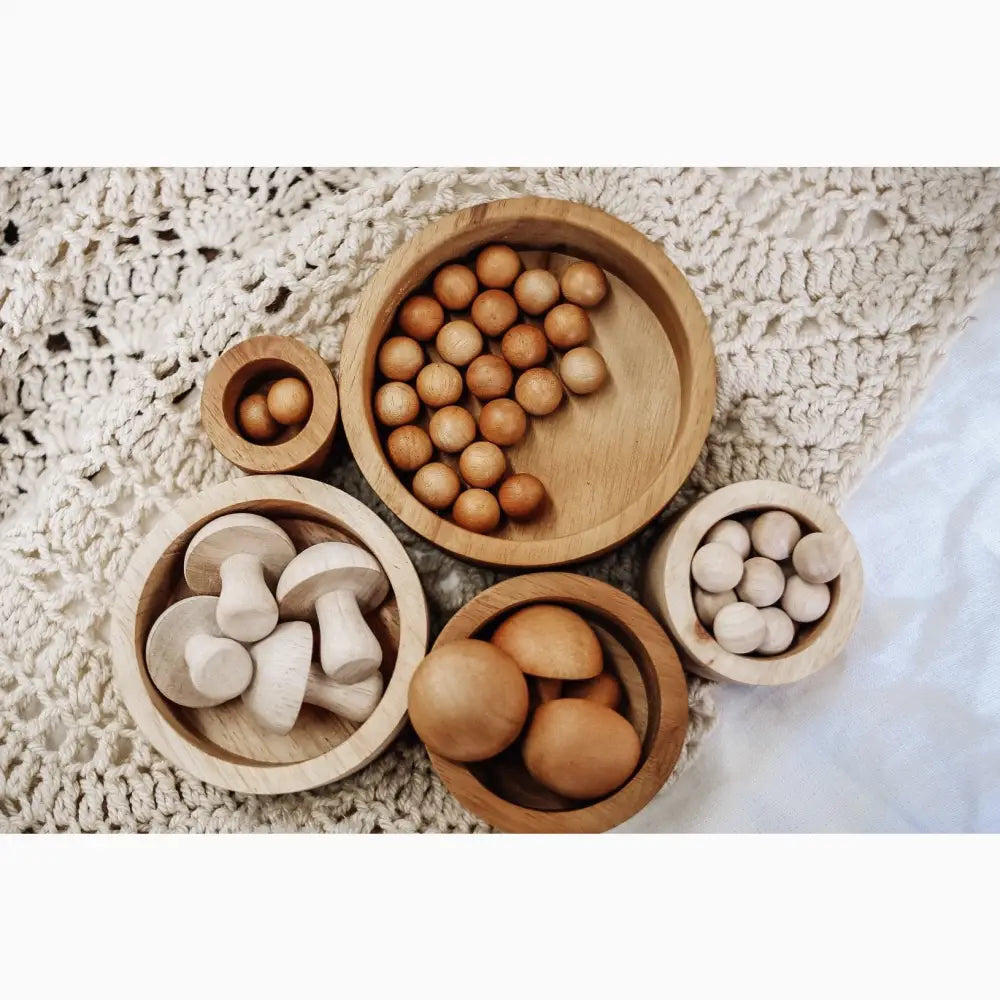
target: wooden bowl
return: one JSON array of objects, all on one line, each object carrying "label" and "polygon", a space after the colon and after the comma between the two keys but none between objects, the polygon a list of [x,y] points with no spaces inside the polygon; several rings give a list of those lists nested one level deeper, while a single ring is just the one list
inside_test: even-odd
[{"label": "wooden bowl", "polygon": [[434,647],[462,638],[488,638],[504,618],[518,608],[540,602],[561,604],[583,615],[595,629],[605,653],[605,669],[617,673],[628,700],[623,712],[639,733],[643,745],[640,765],[629,781],[614,794],[589,804],[567,800],[535,783],[520,760],[520,740],[498,757],[478,764],[459,764],[429,751],[430,761],[450,791],[465,807],[495,827],[508,832],[602,832],[628,820],[652,799],[669,777],[681,752],[688,725],[687,689],[679,659],[668,637],[647,611],[629,596],[600,580],[568,573],[551,572],[512,577],[482,592],[450,618]]},{"label": "wooden bowl", "polygon": [[[246,340],[229,349],[218,359],[206,378],[201,399],[202,424],[217,450],[244,472],[255,474],[299,472],[305,474],[318,474],[329,455],[337,423],[338,407],[337,386],[330,368],[316,352],[294,338],[265,335]],[[241,434],[236,417],[237,406],[244,395],[266,381],[294,375],[308,383],[312,396],[312,409],[306,423],[296,435],[280,443],[254,443]]]},{"label": "wooden bowl", "polygon": [[[408,689],[412,674],[425,653],[428,635],[427,609],[419,578],[405,551],[388,526],[360,502],[338,489],[305,478],[273,475],[230,480],[183,500],[159,520],[134,554],[118,590],[113,617],[112,649],[116,684],[139,729],[164,757],[196,778],[234,791],[269,794],[297,791],[337,781],[365,766],[384,750],[405,724]],[[390,580],[390,596],[368,621],[383,646],[384,696],[373,714],[359,726],[305,704],[291,733],[281,737],[257,728],[238,699],[214,708],[188,710],[163,699],[150,680],[145,663],[145,639],[153,622],[168,604],[191,593],[183,582],[182,564],[185,547],[196,531],[214,517],[237,511],[255,512],[274,519],[288,531],[299,549],[320,541],[348,540],[366,547],[379,561]]]},{"label": "wooden bowl", "polygon": [[[842,650],[859,616],[863,587],[863,570],[857,547],[847,527],[833,508],[811,493],[790,484],[766,480],[753,480],[730,485],[703,497],[684,512],[656,544],[646,568],[643,601],[667,627],[681,651],[686,668],[708,679],[748,684],[779,685],[800,680],[828,665]],[[793,515],[808,529],[827,532],[838,538],[848,554],[841,574],[830,585],[832,602],[824,616],[816,622],[799,626],[798,636],[787,652],[771,656],[733,654],[723,649],[698,619],[694,609],[690,571],[692,559],[708,530],[720,520],[757,509],[781,509]]]},{"label": "wooden bowl", "polygon": [[[692,469],[706,436],[714,406],[716,361],[707,323],[695,296],[681,273],[656,246],[631,227],[599,210],[570,202],[530,197],[494,202],[459,211],[429,225],[392,255],[366,288],[352,316],[345,338],[340,371],[344,427],[357,463],[375,491],[406,524],[433,543],[467,560],[503,567],[533,567],[563,564],[586,559],[615,547],[642,528],[664,508]],[[422,505],[390,464],[372,409],[373,393],[381,379],[376,370],[377,351],[403,299],[426,284],[439,266],[455,259],[474,259],[475,250],[492,242],[505,242],[520,251],[526,266],[548,266],[558,275],[576,256],[596,262],[609,274],[610,294],[589,313],[595,333],[590,342],[606,357],[609,382],[592,396],[568,396],[552,415],[531,419],[525,439],[505,451],[512,471],[534,473],[546,486],[550,500],[535,519],[521,524],[505,520],[492,535],[473,534]],[[476,416],[480,405],[467,393],[462,401]],[[499,338],[486,338],[490,351],[499,354]],[[548,367],[557,370],[552,351]]]}]

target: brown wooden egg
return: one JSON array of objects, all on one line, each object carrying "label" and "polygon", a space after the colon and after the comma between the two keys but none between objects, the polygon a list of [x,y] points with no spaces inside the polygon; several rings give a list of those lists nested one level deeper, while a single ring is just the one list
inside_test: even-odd
[{"label": "brown wooden egg", "polygon": [[561,359],[559,371],[561,379],[568,389],[577,395],[587,395],[601,388],[607,379],[607,370],[605,362],[601,354],[591,347],[577,347],[570,351]]},{"label": "brown wooden egg", "polygon": [[476,276],[470,268],[461,264],[449,264],[442,268],[435,277],[433,283],[434,295],[443,307],[451,311],[465,310],[474,299],[478,291],[478,282]]},{"label": "brown wooden egg", "polygon": [[280,431],[281,427],[271,414],[268,408],[266,396],[262,393],[251,393],[241,400],[238,407],[238,422],[242,432],[248,439],[260,443],[271,441]]},{"label": "brown wooden egg", "polygon": [[567,680],[578,680],[596,676],[601,672],[603,661],[602,649],[595,633],[587,621],[577,613],[559,605],[539,603],[519,609],[504,620],[495,631],[491,641],[513,658],[524,672],[532,675]]},{"label": "brown wooden egg", "polygon": [[478,441],[471,444],[463,450],[459,459],[459,471],[461,476],[469,486],[487,489],[499,482],[506,470],[506,460],[504,454],[497,445],[487,441]]},{"label": "brown wooden egg", "polygon": [[510,366],[503,358],[490,354],[483,354],[473,360],[466,371],[466,384],[471,394],[480,400],[487,401],[505,396],[511,389],[513,382],[513,374]]},{"label": "brown wooden egg", "polygon": [[522,440],[527,430],[527,419],[523,408],[515,401],[504,397],[487,402],[483,407],[479,416],[479,431],[486,440],[502,447],[512,446]]},{"label": "brown wooden egg", "polygon": [[511,476],[503,482],[498,492],[499,503],[504,512],[514,520],[528,520],[538,512],[545,498],[545,488],[538,478],[528,473],[519,473]]},{"label": "brown wooden egg", "polygon": [[284,426],[306,422],[310,414],[312,406],[312,395],[308,384],[301,379],[294,377],[285,377],[274,382],[267,394],[267,406],[272,418]]},{"label": "brown wooden egg", "polygon": [[415,425],[405,425],[395,429],[388,435],[387,448],[390,459],[396,468],[406,471],[415,471],[430,462],[433,454],[433,446],[429,436],[423,428]]},{"label": "brown wooden egg", "polygon": [[456,500],[452,509],[452,517],[459,526],[475,533],[486,533],[496,528],[500,519],[500,509],[497,501],[493,494],[481,488],[472,488],[461,493]]},{"label": "brown wooden egg", "polygon": [[605,671],[596,677],[585,680],[565,683],[563,687],[563,696],[569,698],[581,698],[596,702],[617,711],[623,701],[623,691],[621,683],[613,673]]},{"label": "brown wooden egg", "polygon": [[502,290],[492,289],[483,292],[476,297],[472,304],[471,313],[472,320],[482,333],[492,337],[498,336],[508,329],[517,320],[518,314],[517,304],[510,294]]},{"label": "brown wooden egg", "polygon": [[375,394],[374,407],[376,416],[381,423],[387,426],[394,427],[410,423],[417,417],[420,409],[420,401],[415,391],[410,385],[400,382],[389,382],[379,388]]},{"label": "brown wooden egg", "polygon": [[434,648],[418,665],[410,682],[408,697],[409,718],[418,736],[430,750],[452,760],[469,762],[484,760],[501,752],[517,738],[527,718],[529,695],[527,682],[514,661],[489,643],[474,639],[462,639]]},{"label": "brown wooden egg", "polygon": [[438,333],[435,343],[437,350],[443,361],[456,366],[464,366],[468,364],[481,353],[483,346],[482,335],[474,324],[466,320],[454,320],[445,324]]},{"label": "brown wooden egg", "polygon": [[414,378],[424,365],[425,359],[423,349],[417,341],[408,336],[395,336],[387,339],[381,346],[378,356],[378,367],[381,374],[390,380],[407,382]]},{"label": "brown wooden egg", "polygon": [[570,302],[557,305],[546,313],[543,324],[546,337],[553,346],[561,350],[565,350],[579,346],[589,339],[591,328],[590,321],[585,311],[580,307]]},{"label": "brown wooden egg", "polygon": [[525,370],[542,365],[548,354],[548,342],[543,332],[538,327],[528,324],[517,324],[504,334],[501,344],[501,352],[508,363],[515,369]]},{"label": "brown wooden egg", "polygon": [[397,319],[399,326],[405,334],[421,342],[429,341],[434,337],[444,322],[444,312],[441,305],[435,298],[424,295],[415,295],[405,301],[400,308]]},{"label": "brown wooden egg", "polygon": [[493,244],[482,249],[476,259],[476,275],[480,283],[488,289],[505,289],[512,285],[522,268],[520,257],[511,247],[500,244]]},{"label": "brown wooden egg", "polygon": [[559,282],[549,271],[539,268],[525,270],[517,279],[514,286],[514,297],[518,306],[526,313],[533,315],[539,315],[549,310],[558,301],[560,294]]},{"label": "brown wooden egg", "polygon": [[562,293],[567,301],[583,307],[590,308],[599,304],[608,293],[608,283],[604,272],[593,263],[585,261],[576,261],[568,266],[562,276],[560,283]]},{"label": "brown wooden egg", "polygon": [[633,775],[641,756],[641,744],[635,729],[622,715],[595,701],[576,698],[562,698],[540,705],[536,710],[527,728],[522,749],[523,760],[528,771],[537,781],[560,794],[576,800],[602,799],[622,786]]},{"label": "brown wooden egg", "polygon": [[459,453],[475,440],[476,424],[470,413],[462,407],[450,405],[438,410],[431,417],[428,428],[431,439],[436,447],[447,453]]},{"label": "brown wooden egg", "polygon": [[453,504],[461,489],[461,485],[458,475],[448,466],[440,462],[431,462],[418,470],[414,476],[411,486],[412,492],[421,503],[434,510],[442,510],[448,508]]},{"label": "brown wooden egg", "polygon": [[461,398],[463,387],[462,375],[454,366],[445,362],[432,362],[420,370],[416,382],[416,391],[421,400],[427,405],[436,409],[455,403]]},{"label": "brown wooden egg", "polygon": [[551,413],[557,409],[563,398],[563,388],[561,382],[549,369],[538,367],[524,372],[518,379],[515,385],[515,398],[526,412],[534,416],[543,416]]}]

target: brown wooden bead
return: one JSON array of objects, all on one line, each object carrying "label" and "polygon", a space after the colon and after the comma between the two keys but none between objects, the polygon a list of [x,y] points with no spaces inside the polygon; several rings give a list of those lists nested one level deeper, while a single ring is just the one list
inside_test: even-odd
[{"label": "brown wooden bead", "polygon": [[451,405],[436,411],[429,421],[429,433],[432,441],[441,450],[448,453],[459,453],[475,440],[476,424],[470,413],[462,407]]},{"label": "brown wooden bead", "polygon": [[479,294],[472,303],[471,314],[472,320],[482,333],[492,337],[500,335],[516,322],[518,315],[517,304],[510,294],[502,290],[490,289]]},{"label": "brown wooden bead", "polygon": [[459,472],[469,487],[490,488],[500,481],[506,470],[506,460],[503,453],[497,445],[487,441],[477,441],[465,448],[459,459]]},{"label": "brown wooden bead", "polygon": [[558,379],[548,368],[531,368],[522,374],[515,385],[515,398],[527,413],[536,416],[546,415],[554,411],[563,399],[563,387]]},{"label": "brown wooden bead", "polygon": [[395,429],[388,435],[387,446],[390,459],[397,468],[406,471],[414,471],[428,463],[433,456],[433,445],[427,432],[417,425],[406,425]]},{"label": "brown wooden bead", "polygon": [[604,272],[593,263],[586,261],[575,261],[564,271],[560,283],[563,296],[569,302],[588,308],[598,305],[608,293],[608,283]]},{"label": "brown wooden bead", "polygon": [[486,401],[505,396],[511,389],[513,382],[513,374],[510,366],[503,358],[490,354],[483,354],[473,360],[466,372],[466,384],[472,395],[481,400]]},{"label": "brown wooden bead", "polygon": [[511,247],[500,244],[494,244],[484,248],[479,253],[476,260],[476,274],[481,284],[487,288],[498,289],[508,289],[514,282],[522,268],[520,257]]},{"label": "brown wooden bead", "polygon": [[449,264],[442,268],[434,278],[433,289],[435,297],[447,310],[458,311],[466,309],[478,293],[478,282],[476,276],[470,268],[460,264]]},{"label": "brown wooden bead", "polygon": [[419,343],[411,337],[403,336],[395,336],[387,339],[381,346],[378,356],[378,367],[381,374],[390,380],[407,382],[414,378],[425,364],[425,358],[423,350]]},{"label": "brown wooden bead", "polygon": [[549,271],[539,268],[523,271],[514,284],[514,297],[518,306],[526,313],[533,315],[539,315],[547,311],[558,301],[560,294],[559,282]]},{"label": "brown wooden bead", "polygon": [[376,417],[383,425],[395,427],[410,423],[417,417],[420,409],[420,401],[415,391],[410,385],[400,382],[390,382],[380,387],[375,395],[374,406]]},{"label": "brown wooden bead", "polygon": [[565,350],[579,346],[589,339],[591,331],[590,321],[585,311],[580,307],[571,303],[562,303],[549,310],[544,319],[544,329],[546,337],[553,346],[561,350]]},{"label": "brown wooden bead", "polygon": [[411,486],[413,493],[420,502],[434,510],[446,509],[453,504],[461,489],[461,485],[458,475],[448,466],[440,462],[431,462],[418,470],[414,476]]},{"label": "brown wooden bead", "polygon": [[501,508],[511,518],[517,520],[528,520],[537,513],[545,499],[545,488],[538,478],[528,473],[518,473],[505,480],[498,491],[498,497]]},{"label": "brown wooden bead", "polygon": [[527,427],[527,420],[524,410],[516,401],[504,397],[486,403],[479,414],[479,431],[486,440],[503,447],[514,445],[524,437]]},{"label": "brown wooden bead", "polygon": [[514,369],[525,370],[542,365],[548,354],[549,345],[544,333],[538,327],[528,324],[517,324],[504,334],[501,344],[501,351],[505,359]]},{"label": "brown wooden bead", "polygon": [[271,441],[281,431],[281,426],[273,418],[268,408],[266,396],[261,393],[252,393],[241,400],[238,409],[238,421],[242,432],[248,439],[260,443]]},{"label": "brown wooden bead", "polygon": [[500,518],[500,507],[493,494],[483,489],[474,488],[465,491],[458,496],[452,510],[452,515],[456,523],[467,530],[479,533],[487,533],[498,526]]},{"label": "brown wooden bead", "polygon": [[274,420],[285,426],[304,422],[308,419],[312,406],[312,396],[308,384],[301,379],[293,377],[287,377],[275,381],[267,392],[267,407]]},{"label": "brown wooden bead", "polygon": [[434,337],[444,322],[444,312],[440,304],[435,298],[424,295],[415,295],[405,301],[400,308],[398,315],[398,324],[405,334],[419,341],[426,342]]},{"label": "brown wooden bead", "polygon": [[417,376],[416,391],[422,401],[427,405],[435,409],[455,403],[460,399],[463,389],[463,382],[461,374],[453,365],[442,362],[432,362],[424,367]]}]

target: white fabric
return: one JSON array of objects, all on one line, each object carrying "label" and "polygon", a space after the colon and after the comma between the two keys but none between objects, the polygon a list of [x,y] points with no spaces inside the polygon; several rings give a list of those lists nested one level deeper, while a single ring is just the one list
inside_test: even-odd
[{"label": "white fabric", "polygon": [[1000,488],[1000,286],[984,296],[911,422],[841,510],[857,541],[865,566],[866,596],[858,625],[839,663],[800,683],[777,689],[716,685],[719,721],[693,765],[620,831],[626,832],[1000,832]]}]

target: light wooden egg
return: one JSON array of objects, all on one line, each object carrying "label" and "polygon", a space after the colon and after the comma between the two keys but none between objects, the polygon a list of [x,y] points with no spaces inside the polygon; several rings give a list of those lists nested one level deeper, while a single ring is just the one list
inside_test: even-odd
[{"label": "light wooden egg", "polygon": [[453,504],[461,489],[460,479],[453,469],[441,462],[431,462],[417,471],[411,484],[411,490],[418,500],[426,506],[434,510],[447,509]]},{"label": "light wooden egg", "polygon": [[587,621],[577,613],[559,605],[539,603],[522,608],[507,617],[496,629],[491,641],[513,658],[524,672],[536,676],[575,680],[597,676],[602,671],[603,653],[596,635]]},{"label": "light wooden egg", "polygon": [[473,442],[476,434],[476,424],[470,413],[462,407],[450,405],[436,411],[431,417],[428,428],[431,439],[435,446],[447,453],[459,453]]},{"label": "light wooden egg", "polygon": [[415,471],[430,462],[433,454],[433,446],[429,436],[423,428],[415,425],[405,425],[395,429],[388,435],[387,448],[390,459],[395,467],[404,471]]},{"label": "light wooden egg", "polygon": [[478,281],[473,271],[463,264],[449,264],[442,268],[436,275],[433,282],[434,295],[440,304],[450,311],[460,311],[466,309],[478,293]]},{"label": "light wooden egg", "polygon": [[719,611],[728,604],[736,603],[738,599],[734,590],[726,590],[715,593],[703,590],[695,585],[693,589],[693,602],[696,613],[702,624],[709,629],[713,626],[715,618]]},{"label": "light wooden egg", "polygon": [[517,304],[510,294],[502,290],[490,289],[479,294],[472,303],[471,314],[473,323],[485,334],[492,337],[499,336],[516,322],[518,315]]},{"label": "light wooden egg", "polygon": [[500,519],[500,507],[492,493],[480,488],[473,488],[460,493],[452,509],[452,517],[459,526],[475,533],[486,533],[496,528]]},{"label": "light wooden egg", "polygon": [[375,395],[374,406],[376,416],[381,423],[387,426],[394,427],[410,423],[417,417],[420,409],[420,401],[415,391],[410,385],[400,382],[390,382],[380,387]]},{"label": "light wooden egg", "polygon": [[563,296],[569,302],[588,308],[598,305],[608,293],[608,283],[604,272],[595,264],[585,261],[576,261],[568,266],[562,276],[560,283]]},{"label": "light wooden egg", "polygon": [[268,408],[266,396],[262,393],[252,393],[243,398],[239,404],[237,412],[238,423],[242,432],[248,439],[260,443],[271,441],[279,432],[282,428],[272,416]]},{"label": "light wooden egg", "polygon": [[792,552],[792,563],[797,574],[806,582],[814,584],[828,583],[835,579],[842,571],[845,559],[845,553],[833,535],[823,532],[813,532],[802,537]]},{"label": "light wooden egg", "polygon": [[791,645],[795,637],[795,624],[786,612],[776,607],[767,607],[760,610],[765,622],[765,631],[764,636],[754,652],[764,655],[776,655],[786,651]]},{"label": "light wooden egg", "polygon": [[552,413],[561,404],[563,397],[563,387],[558,378],[547,368],[537,367],[522,373],[515,385],[515,399],[527,413],[536,416],[543,416]]},{"label": "light wooden egg", "polygon": [[515,400],[502,398],[486,402],[479,415],[479,431],[486,440],[502,447],[512,446],[523,438],[527,429],[527,419],[523,408]]},{"label": "light wooden egg", "polygon": [[400,329],[409,336],[421,342],[429,341],[434,337],[444,322],[444,312],[440,303],[434,297],[423,295],[415,295],[406,300],[400,308],[397,319]]},{"label": "light wooden egg", "polygon": [[525,370],[542,365],[548,354],[549,345],[544,333],[538,327],[528,324],[517,324],[505,333],[501,345],[501,352],[508,363],[515,369]]},{"label": "light wooden egg", "polygon": [[466,384],[471,394],[483,401],[487,401],[503,397],[509,392],[513,384],[513,375],[510,365],[502,358],[492,354],[483,354],[473,360],[466,371]]},{"label": "light wooden egg", "polygon": [[503,511],[514,520],[528,520],[538,512],[545,499],[545,488],[539,479],[533,475],[525,473],[519,473],[511,476],[502,483],[498,492],[498,500]]},{"label": "light wooden egg", "polygon": [[750,534],[744,525],[733,519],[725,519],[714,525],[705,535],[705,542],[718,542],[728,545],[738,553],[741,559],[745,560],[750,556],[751,548]]},{"label": "light wooden egg", "polygon": [[795,517],[783,510],[770,510],[759,515],[753,522],[750,532],[752,546],[756,553],[779,562],[789,557],[801,537],[801,528]]},{"label": "light wooden egg", "polygon": [[756,607],[761,608],[776,604],[781,597],[785,586],[785,576],[777,562],[758,556],[747,559],[743,566],[743,574],[735,589],[739,600],[752,604]]},{"label": "light wooden egg", "polygon": [[511,247],[500,244],[493,244],[482,249],[476,257],[476,274],[480,283],[487,288],[496,289],[505,289],[511,286],[522,269],[522,265],[519,255]]},{"label": "light wooden egg", "polygon": [[761,610],[745,602],[736,602],[721,608],[714,619],[713,633],[717,643],[724,649],[735,654],[746,654],[755,650],[764,637],[766,626]]},{"label": "light wooden egg", "polygon": [[735,589],[743,574],[743,561],[736,552],[727,545],[716,542],[710,542],[700,547],[694,555],[691,568],[692,576],[696,584],[703,590],[714,593]]},{"label": "light wooden egg", "polygon": [[571,303],[561,303],[547,312],[543,324],[546,337],[553,346],[561,350],[565,350],[579,346],[589,339],[591,328],[590,321],[585,311],[580,307]]},{"label": "light wooden egg", "polygon": [[607,367],[601,354],[591,347],[577,347],[570,351],[561,359],[559,371],[563,383],[569,390],[578,395],[586,395],[596,391],[605,384],[607,377]]},{"label": "light wooden egg", "polygon": [[526,768],[534,779],[557,793],[576,800],[602,799],[622,786],[632,775],[641,758],[641,743],[632,725],[619,713],[595,701],[577,698],[561,698],[539,706],[528,724],[522,749],[522,757]]},{"label": "light wooden egg", "polygon": [[465,448],[459,459],[459,471],[461,476],[469,486],[487,489],[499,482],[506,470],[506,460],[504,454],[497,445],[487,441],[477,441]]},{"label": "light wooden egg", "polygon": [[424,365],[425,359],[423,349],[417,341],[407,336],[395,336],[387,339],[381,346],[378,356],[378,367],[381,374],[390,380],[407,382],[414,378]]},{"label": "light wooden egg", "polygon": [[285,426],[304,423],[309,417],[312,406],[312,395],[308,384],[300,378],[287,377],[275,381],[267,392],[267,407],[274,420]]},{"label": "light wooden egg", "polygon": [[580,681],[568,682],[563,684],[562,696],[569,698],[581,698],[592,701],[617,711],[623,701],[623,691],[621,683],[615,675],[608,671],[604,671],[596,677]]},{"label": "light wooden egg", "polygon": [[416,391],[421,400],[427,405],[436,409],[455,403],[460,399],[463,391],[463,380],[460,372],[452,365],[445,362],[432,362],[420,370],[416,382]]},{"label": "light wooden egg", "polygon": [[511,658],[489,643],[473,639],[462,639],[435,648],[418,665],[410,682],[408,697],[409,717],[416,733],[430,750],[452,760],[471,762],[493,757],[511,744],[521,732],[527,717],[529,702],[528,686],[524,676]]},{"label": "light wooden egg", "polygon": [[528,315],[539,315],[546,312],[556,304],[560,295],[559,281],[549,271],[539,268],[525,270],[516,280],[513,293],[517,304]]},{"label": "light wooden egg", "polygon": [[482,335],[474,324],[466,320],[454,320],[445,324],[437,334],[435,345],[442,360],[456,366],[465,366],[482,353],[483,344]]},{"label": "light wooden egg", "polygon": [[826,612],[830,605],[831,595],[829,587],[825,584],[812,584],[797,575],[792,575],[785,581],[785,589],[781,599],[781,607],[795,622],[808,623],[820,619]]}]

